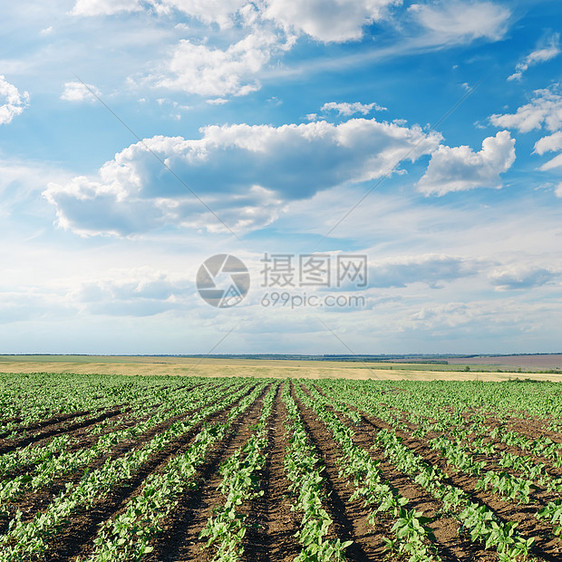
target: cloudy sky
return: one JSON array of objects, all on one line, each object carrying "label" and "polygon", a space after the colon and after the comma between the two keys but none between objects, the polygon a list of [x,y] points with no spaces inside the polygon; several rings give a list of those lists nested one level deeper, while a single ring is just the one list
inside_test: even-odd
[{"label": "cloudy sky", "polygon": [[[0,12],[3,37],[0,64],[0,353],[7,353],[395,353],[494,353],[562,351],[562,66],[559,0],[418,0],[33,0],[1,4]],[[197,292],[197,272],[207,257],[228,253],[241,259],[250,272],[250,289],[243,302],[228,308],[211,307]],[[338,277],[345,259],[365,265],[366,284],[358,276]],[[232,275],[218,271],[217,287],[228,287]],[[325,264],[314,273],[304,267]]]}]

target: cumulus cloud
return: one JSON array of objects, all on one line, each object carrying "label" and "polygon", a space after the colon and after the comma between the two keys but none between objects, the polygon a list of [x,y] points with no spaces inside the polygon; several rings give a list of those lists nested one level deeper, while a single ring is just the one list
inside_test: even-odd
[{"label": "cumulus cloud", "polygon": [[[540,139],[535,143],[534,152],[541,155],[549,151],[557,151],[562,149],[562,101],[562,89],[560,84],[555,84],[549,88],[535,91],[531,102],[520,107],[512,114],[495,114],[490,117],[491,123],[497,126],[516,129],[525,133],[537,129],[545,129],[554,133]],[[540,171],[548,171],[552,169],[562,167],[562,153],[540,166]]]},{"label": "cumulus cloud", "polygon": [[139,11],[142,9],[139,0],[76,0],[76,2],[71,13],[78,16],[88,16],[113,15],[122,12],[130,12]]},{"label": "cumulus cloud", "polygon": [[475,152],[468,146],[453,147],[441,146],[433,153],[427,170],[417,185],[419,190],[427,195],[443,195],[450,192],[467,190],[481,187],[502,188],[500,174],[507,171],[515,160],[515,142],[508,131],[500,131],[493,137],[486,138],[482,143],[482,148],[479,152]]},{"label": "cumulus cloud", "polygon": [[64,184],[50,184],[44,195],[56,208],[60,225],[85,235],[92,234],[129,235],[168,225],[218,230],[222,227],[181,184],[168,173],[154,157],[158,156],[233,229],[255,229],[273,221],[288,201],[312,197],[315,193],[340,185],[363,182],[389,174],[403,160],[414,160],[435,150],[442,137],[434,132],[427,134],[417,125],[412,128],[360,118],[335,125],[324,121],[276,127],[265,125],[236,125],[210,126],[202,129],[202,138],[197,140],[158,136],[129,146],[100,168],[98,175],[93,177],[76,177]]},{"label": "cumulus cloud", "polygon": [[167,12],[174,9],[193,17],[207,24],[218,24],[222,29],[231,27],[235,22],[235,20],[241,17],[251,21],[255,15],[256,7],[246,0],[153,0],[152,3],[158,11]]},{"label": "cumulus cloud", "polygon": [[73,292],[72,297],[76,304],[90,313],[97,315],[124,316],[133,316],[138,317],[151,316],[171,310],[180,310],[185,307],[187,301],[194,291],[194,283],[186,279],[174,280],[164,274],[145,272],[141,275],[137,275],[127,280],[101,280],[82,284],[77,290]]},{"label": "cumulus cloud", "polygon": [[369,273],[369,285],[373,287],[386,287],[403,288],[410,284],[419,282],[428,284],[431,288],[437,288],[444,282],[467,277],[475,274],[476,270],[474,265],[460,258],[450,256],[429,254],[418,256],[405,256],[372,264]]},{"label": "cumulus cloud", "polygon": [[82,101],[92,102],[96,101],[96,98],[92,92],[94,92],[96,96],[101,96],[101,92],[94,86],[90,84],[86,85],[78,81],[65,82],[63,92],[60,97],[62,100],[74,102],[84,102]]},{"label": "cumulus cloud", "polygon": [[346,116],[350,116],[358,113],[364,115],[369,114],[372,110],[379,111],[385,111],[388,109],[375,103],[363,104],[359,102],[348,103],[326,102],[321,109],[322,112],[335,111],[340,115]]},{"label": "cumulus cloud", "polygon": [[[306,37],[322,43],[357,41],[363,38],[369,25],[391,19],[393,7],[402,6],[403,0],[264,0],[255,3],[244,0],[105,0],[77,0],[72,13],[81,16],[112,15],[121,12],[143,11],[149,15],[170,15],[197,20],[195,27],[200,31],[201,23],[213,27],[203,40],[188,35],[176,44],[145,79],[149,84],[198,95],[220,99],[230,96],[243,96],[260,89],[260,75],[271,62],[293,48],[299,38]],[[503,36],[510,14],[509,10],[487,2],[466,2],[458,0],[451,3],[418,4],[411,7],[410,11],[421,30],[422,40],[415,40],[418,47],[463,43],[482,37],[495,40]],[[228,32],[217,36],[215,26]],[[190,26],[181,27],[176,29],[189,32]]]},{"label": "cumulus cloud", "polygon": [[535,129],[540,129],[543,127],[553,132],[561,128],[562,124],[562,101],[561,88],[558,83],[549,88],[534,91],[534,97],[531,102],[518,108],[514,114],[494,114],[490,116],[490,121],[493,125],[504,128],[515,129],[525,133]]},{"label": "cumulus cloud", "polygon": [[516,65],[516,69],[514,73],[508,77],[509,81],[521,79],[524,72],[531,66],[550,60],[555,57],[560,53],[560,33],[555,33],[549,38],[544,46],[532,52],[521,62]]},{"label": "cumulus cloud", "polygon": [[257,90],[261,87],[256,75],[270,60],[273,55],[290,48],[291,42],[285,42],[277,34],[264,30],[253,32],[225,49],[215,48],[202,44],[196,44],[188,40],[183,40],[176,46],[166,71],[166,75],[156,79],[156,85],[189,93],[220,98],[231,95],[241,96]]},{"label": "cumulus cloud", "polygon": [[258,20],[267,21],[291,34],[306,35],[323,42],[340,42],[361,39],[364,26],[388,18],[390,7],[402,4],[402,0],[308,0],[304,2],[297,0],[267,0],[257,3],[252,3],[245,0],[146,0],[142,2],[138,0],[77,0],[72,13],[81,16],[111,15],[122,12],[132,12],[144,9],[159,13],[170,13],[173,9],[207,24],[216,24],[223,29],[239,24],[253,25]]},{"label": "cumulus cloud", "polygon": [[7,81],[4,75],[0,75],[0,124],[7,124],[11,122],[13,118],[21,114],[29,105],[29,94],[27,91],[20,93],[16,87]]},{"label": "cumulus cloud", "polygon": [[470,41],[480,38],[484,38],[494,41],[501,39],[506,32],[511,14],[506,7],[490,2],[466,1],[454,0],[449,2],[438,2],[426,4],[414,4],[408,9],[421,26],[442,43],[464,41]]},{"label": "cumulus cloud", "polygon": [[490,278],[493,285],[499,290],[505,290],[528,289],[544,285],[560,277],[560,274],[545,268],[531,268],[524,266],[515,266],[503,269],[499,269],[491,273]]},{"label": "cumulus cloud", "polygon": [[309,36],[319,41],[326,42],[341,42],[360,39],[363,35],[364,26],[383,20],[388,17],[390,8],[402,4],[402,0],[310,0],[306,1],[292,0],[267,0],[264,16],[273,20],[288,30]]},{"label": "cumulus cloud", "polygon": [[562,131],[555,132],[551,135],[543,137],[536,142],[534,148],[534,152],[540,155],[550,151],[557,151],[562,150]]}]

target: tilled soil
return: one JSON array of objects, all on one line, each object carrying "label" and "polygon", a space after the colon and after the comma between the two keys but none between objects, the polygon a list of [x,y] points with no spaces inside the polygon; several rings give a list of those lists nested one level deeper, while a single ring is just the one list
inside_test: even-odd
[{"label": "tilled soil", "polygon": [[287,417],[287,410],[280,398],[279,388],[274,404],[268,435],[269,442],[268,455],[264,469],[261,475],[261,488],[264,492],[262,496],[252,503],[248,515],[248,531],[244,545],[245,547],[246,560],[258,562],[280,562],[294,559],[300,551],[298,543],[295,537],[298,531],[300,522],[298,517],[292,509],[291,495],[289,491],[289,481],[285,475],[283,459],[288,442],[282,421]]},{"label": "tilled soil", "polygon": [[[352,428],[355,434],[353,440],[355,444],[368,451],[371,457],[380,463],[379,467],[385,480],[403,496],[409,500],[405,508],[420,511],[427,517],[436,518],[429,526],[433,530],[435,537],[435,544],[443,561],[464,561],[479,560],[487,562],[497,560],[497,554],[486,552],[477,544],[470,541],[466,536],[459,534],[459,524],[453,517],[440,516],[439,511],[442,507],[442,503],[431,496],[410,478],[388,461],[379,449],[373,448],[375,432],[372,425],[363,421],[358,425],[352,425],[348,419],[334,411],[338,418],[345,424]],[[375,553],[383,558],[383,537],[390,538],[394,535],[391,528],[394,521],[390,516],[380,513],[377,518],[377,527],[370,526],[365,520],[371,512],[368,508],[364,523],[368,533],[375,535],[379,542],[379,551]],[[307,414],[307,419],[313,425],[318,427],[318,432],[329,447],[330,457],[334,458],[336,450],[340,456],[339,447],[335,447],[328,436],[328,431],[313,412],[304,408],[301,403],[301,407]],[[378,559],[372,555],[365,558],[357,558],[361,560],[374,560]]]},{"label": "tilled soil", "polygon": [[[199,423],[186,433],[170,443],[161,451],[148,460],[138,472],[122,486],[111,490],[109,496],[99,500],[92,508],[85,512],[76,515],[62,534],[58,535],[50,551],[49,561],[60,562],[73,559],[77,556],[86,557],[93,549],[93,540],[101,524],[108,519],[123,511],[128,501],[139,493],[145,480],[150,474],[161,471],[171,458],[181,454],[190,446],[203,425]],[[131,444],[131,448],[138,448],[171,425],[175,421],[183,417],[176,416],[160,425],[160,429],[154,429],[147,433],[140,439]],[[207,423],[225,422],[231,406],[206,419]],[[128,448],[113,454],[123,455]],[[192,415],[191,411],[187,416]]]},{"label": "tilled soil", "polygon": [[209,457],[207,462],[196,479],[197,486],[195,490],[183,496],[174,510],[162,523],[163,532],[155,544],[155,550],[148,559],[155,562],[194,560],[211,561],[214,553],[213,548],[204,549],[205,539],[200,539],[199,534],[205,527],[209,518],[212,517],[214,508],[224,503],[224,498],[220,492],[219,487],[222,480],[222,476],[219,471],[220,464],[246,443],[251,435],[251,427],[259,421],[264,394],[243,414],[234,423],[232,429],[223,441],[215,446]]},{"label": "tilled soil", "polygon": [[[284,382],[278,387],[267,429],[268,446],[265,465],[259,476],[262,495],[238,509],[245,516],[244,559],[248,562],[276,562],[293,561],[301,551],[297,536],[301,525],[301,514],[293,509],[294,504],[284,466],[284,461],[289,443],[286,427],[287,410],[281,396],[282,387],[299,383]],[[174,509],[160,524],[162,530],[151,544],[154,550],[144,559],[150,562],[211,562],[216,552],[216,545],[205,549],[205,540],[198,537],[217,507],[225,503],[219,487],[223,478],[219,471],[220,464],[247,442],[260,416],[264,397],[270,384],[244,414],[240,415],[224,438],[212,447],[194,480],[195,486],[180,497]],[[353,542],[346,552],[346,559],[352,561],[402,562],[408,558],[388,553],[385,540],[394,538],[393,525],[397,519],[383,512],[371,517],[377,506],[365,505],[363,498],[351,501],[355,485],[339,472],[345,455],[319,416],[300,399],[293,389],[293,395],[311,442],[323,464],[325,502],[323,506],[333,520],[326,538]],[[437,552],[444,562],[498,561],[498,555],[481,544],[473,542],[452,515],[444,512],[442,504],[386,458],[382,449],[374,445],[377,431],[391,428],[386,422],[360,411],[361,421],[356,425],[335,409],[331,409],[341,422],[353,430],[353,442],[368,452],[371,458],[377,462],[384,479],[409,502],[404,507],[418,511],[431,518]],[[129,500],[142,492],[143,485],[148,475],[161,472],[170,459],[186,451],[203,425],[199,424],[151,458],[126,482],[95,502],[92,508],[75,514],[51,540],[46,560],[50,562],[75,561],[89,556],[93,550],[93,541],[101,525],[125,510]],[[410,431],[396,431],[403,443],[431,465],[438,467],[448,474],[447,482],[464,490],[475,502],[487,505],[501,520],[518,522],[517,532],[526,538],[535,537],[533,555],[538,561],[562,561],[561,541],[552,535],[553,525],[538,521],[534,516],[538,508],[557,496],[544,490],[534,491],[532,504],[522,505],[503,499],[490,491],[476,489],[477,478],[453,469],[439,453],[431,449],[426,438],[415,438]],[[29,430],[30,434],[20,440],[0,441],[0,454],[31,443],[39,443],[50,436],[66,433],[79,440],[79,446],[87,447],[98,437],[90,434],[90,428],[111,416],[124,425],[140,421],[126,418],[127,407],[123,405],[106,411],[81,412],[63,417],[55,417]],[[24,522],[45,509],[67,483],[77,483],[83,472],[57,478],[52,486],[24,495],[11,508],[22,510]],[[91,464],[90,470],[98,468],[108,459],[115,459],[141,446],[166,429],[175,421],[190,416],[191,412],[167,420],[134,440],[121,443]],[[490,469],[499,470],[497,460],[507,451],[519,454],[523,452],[507,445],[499,445],[496,454],[488,460]],[[225,422],[232,405],[209,418],[208,423]],[[529,437],[538,436],[539,426],[533,422],[524,426]],[[562,471],[545,462],[546,468],[558,477]]]},{"label": "tilled soil", "polygon": [[[400,431],[396,431],[397,435],[402,438],[404,444],[423,457],[426,462],[439,468],[449,474],[449,483],[462,489],[466,492],[477,502],[489,506],[502,521],[514,521],[518,523],[517,532],[525,538],[535,537],[535,544],[532,554],[543,560],[558,561],[562,560],[562,550],[560,540],[552,536],[552,526],[546,523],[539,522],[534,516],[538,508],[537,504],[521,505],[504,499],[490,491],[476,490],[477,477],[454,471],[440,455],[429,447],[424,441],[413,438],[407,433]],[[363,420],[375,430],[390,428],[387,423],[371,416],[363,415]]]}]

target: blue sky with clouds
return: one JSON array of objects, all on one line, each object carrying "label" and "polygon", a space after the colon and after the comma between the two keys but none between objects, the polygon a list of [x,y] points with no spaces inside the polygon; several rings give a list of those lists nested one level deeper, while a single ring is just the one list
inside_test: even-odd
[{"label": "blue sky with clouds", "polygon": [[[24,5],[4,3],[0,9],[3,43],[0,59],[0,353],[104,353],[484,353],[562,351],[562,89],[560,26],[562,10],[559,1],[256,0],[31,0]],[[264,287],[264,255],[292,256],[296,272],[300,256],[319,253],[335,267],[339,256],[367,255],[368,286],[331,282],[329,286]],[[216,309],[200,299],[195,280],[202,261],[216,254],[232,254],[242,259],[251,272],[251,290],[240,305]],[[264,306],[264,298],[285,291],[293,298],[340,296],[342,306]]]}]

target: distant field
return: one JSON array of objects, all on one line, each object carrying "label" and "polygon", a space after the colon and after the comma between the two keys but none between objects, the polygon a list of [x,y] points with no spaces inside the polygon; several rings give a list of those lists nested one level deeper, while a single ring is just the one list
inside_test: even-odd
[{"label": "distant field", "polygon": [[463,358],[452,358],[448,360],[450,365],[466,364],[467,360],[470,364],[477,365],[483,365],[504,368],[520,368],[524,370],[539,370],[562,369],[562,354],[542,354],[540,355],[523,355],[501,356],[485,356],[473,357],[469,359]]},{"label": "distant field", "polygon": [[[527,378],[562,382],[562,373],[534,373],[525,368],[518,374],[519,365],[502,366],[500,370],[509,372],[498,372],[499,364],[476,365],[478,357],[467,359],[470,363],[460,363],[453,365],[415,363],[359,362],[237,359],[227,358],[134,357],[99,356],[0,356],[0,373],[32,373],[36,372],[90,374],[201,376],[220,377],[243,376],[247,377],[329,379],[341,378],[365,380],[369,379],[388,380],[485,380],[496,381]],[[536,367],[537,371],[551,367]],[[530,362],[530,356],[521,356]]]}]

